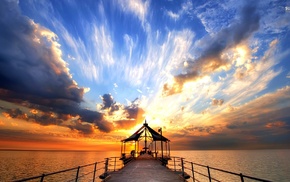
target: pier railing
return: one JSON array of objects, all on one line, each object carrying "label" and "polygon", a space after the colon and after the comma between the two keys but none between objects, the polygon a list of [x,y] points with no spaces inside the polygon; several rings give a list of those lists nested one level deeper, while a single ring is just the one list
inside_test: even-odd
[{"label": "pier railing", "polygon": [[184,158],[178,157],[172,157],[171,155],[171,160],[168,161],[168,163],[167,167],[173,171],[177,172],[178,173],[186,180],[188,180],[192,179],[193,182],[207,181],[211,182],[230,181],[239,181],[244,182],[245,180],[250,181],[271,182],[271,181],[247,175],[240,173],[233,172],[217,168],[204,165],[189,161],[185,160]]},{"label": "pier railing", "polygon": [[122,161],[118,159],[121,157],[109,157],[111,158],[106,158],[104,159],[106,160],[84,165],[71,168],[58,171],[49,173],[44,173],[40,175],[27,178],[25,178],[18,180],[13,181],[15,182],[38,181],[42,182],[49,181],[65,181],[69,182],[88,181],[94,181],[92,182],[100,181],[107,176],[109,172],[116,171],[120,169],[124,166]]}]

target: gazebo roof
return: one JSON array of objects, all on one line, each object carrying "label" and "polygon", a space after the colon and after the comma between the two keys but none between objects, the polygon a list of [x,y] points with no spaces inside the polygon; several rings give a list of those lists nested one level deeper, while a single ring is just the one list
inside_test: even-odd
[{"label": "gazebo roof", "polygon": [[138,141],[141,136],[141,135],[145,130],[146,128],[151,135],[153,140],[154,141],[171,141],[165,137],[161,135],[150,127],[148,126],[148,122],[147,124],[145,119],[145,122],[141,128],[137,130],[134,134],[127,138],[122,140],[122,142],[134,141]]}]

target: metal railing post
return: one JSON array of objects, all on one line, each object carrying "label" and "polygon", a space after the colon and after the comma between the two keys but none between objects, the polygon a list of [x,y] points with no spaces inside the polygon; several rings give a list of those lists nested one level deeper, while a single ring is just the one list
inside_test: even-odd
[{"label": "metal railing post", "polygon": [[243,174],[241,173],[240,172],[241,182],[244,182]]},{"label": "metal railing post", "polygon": [[[116,158],[115,156],[114,167],[114,172],[116,168]],[[135,155],[135,154],[134,153],[134,155]]]},{"label": "metal railing post", "polygon": [[209,180],[211,182],[211,180],[210,169],[208,165],[207,167]]},{"label": "metal railing post", "polygon": [[183,179],[185,175],[184,174],[184,162],[182,157],[181,160],[182,173]]},{"label": "metal railing post", "polygon": [[174,171],[176,171],[176,167],[175,156],[174,159]]},{"label": "metal railing post", "polygon": [[191,166],[192,174],[193,182],[195,182],[194,170],[193,163],[194,162],[191,162]]},{"label": "metal railing post", "polygon": [[46,174],[42,174],[40,182],[43,182],[45,175]]},{"label": "metal railing post", "polygon": [[76,176],[75,182],[79,181],[78,180],[78,178],[80,166],[78,166]]},{"label": "metal railing post", "polygon": [[94,166],[93,180],[93,182],[95,182],[95,178],[97,165],[97,161]]},{"label": "metal railing post", "polygon": [[104,174],[106,178],[108,172],[108,168],[109,158],[106,158],[105,165],[105,170]]}]

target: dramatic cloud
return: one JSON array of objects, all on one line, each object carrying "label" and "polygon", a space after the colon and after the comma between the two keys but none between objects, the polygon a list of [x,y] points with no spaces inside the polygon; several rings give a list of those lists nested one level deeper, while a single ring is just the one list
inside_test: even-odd
[{"label": "dramatic cloud", "polygon": [[[50,124],[58,124],[55,118],[50,117],[50,112],[54,112],[58,114],[71,114],[75,116],[79,115],[82,121],[93,123],[102,131],[108,132],[112,130],[109,122],[103,120],[102,114],[95,111],[90,111],[79,108],[79,104],[83,101],[84,88],[80,88],[72,78],[66,63],[62,58],[62,54],[59,43],[57,42],[58,38],[53,32],[35,23],[30,19],[22,15],[19,9],[16,1],[5,1],[0,6],[0,71],[0,99],[24,105],[28,107],[38,109],[49,113],[37,118],[37,122],[45,125]],[[5,111],[11,117],[23,117],[20,112],[12,111]]]},{"label": "dramatic cloud", "polygon": [[105,112],[106,118],[109,120],[113,121],[116,126],[116,128],[121,129],[129,129],[136,125],[144,120],[143,114],[145,113],[143,109],[139,107],[139,102],[138,104],[139,99],[136,99],[127,106],[115,102],[111,94],[104,94],[101,98],[103,102],[104,103],[100,105],[100,110],[106,111]]},{"label": "dramatic cloud", "polygon": [[4,112],[2,114],[7,118],[15,118],[19,119],[28,120],[28,118],[27,114],[23,112],[18,108],[14,109],[8,109]]},{"label": "dramatic cloud", "polygon": [[246,5],[242,8],[241,12],[241,16],[237,23],[236,21],[228,27],[222,30],[216,34],[212,37],[207,37],[203,39],[200,45],[203,50],[201,54],[198,59],[194,60],[191,59],[186,62],[185,71],[186,73],[179,74],[174,77],[174,81],[172,85],[165,84],[163,88],[163,95],[166,96],[182,92],[183,86],[185,82],[193,81],[210,74],[217,70],[223,66],[228,65],[229,61],[223,57],[223,52],[239,44],[243,41],[247,40],[252,34],[254,32],[259,29],[259,23],[260,17],[254,4],[250,5]]},{"label": "dramatic cloud", "polygon": [[3,89],[20,93],[34,95],[39,97],[67,99],[78,102],[82,100],[84,89],[78,87],[76,83],[72,78],[65,62],[61,57],[62,53],[60,49],[60,45],[57,42],[57,37],[54,33],[43,27],[35,23],[27,17],[21,15],[16,3],[12,1],[8,3],[2,3],[1,8],[0,21],[1,25],[0,32],[2,36],[0,37],[1,45],[0,53],[1,57],[0,86]]},{"label": "dramatic cloud", "polygon": [[111,112],[112,110],[112,112],[116,110],[118,110],[118,105],[116,105],[116,101],[115,103],[113,97],[111,94],[105,94],[102,96],[101,97],[103,104],[102,103],[101,108],[102,110],[106,109],[110,109]]},{"label": "dramatic cloud", "polygon": [[87,134],[89,135],[94,133],[94,129],[95,129],[93,125],[87,123],[83,123],[79,121],[75,121],[73,125],[69,125],[68,127],[73,130],[76,130],[82,133],[83,134]]}]

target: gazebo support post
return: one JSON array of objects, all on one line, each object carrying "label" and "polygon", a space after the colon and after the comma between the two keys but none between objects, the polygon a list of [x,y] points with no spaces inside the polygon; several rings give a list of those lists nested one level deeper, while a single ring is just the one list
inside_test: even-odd
[{"label": "gazebo support post", "polygon": [[169,159],[170,157],[170,141],[168,141],[169,154]]},{"label": "gazebo support post", "polygon": [[161,138],[161,148],[162,160],[163,162],[163,143],[162,132],[162,128],[160,128]]},{"label": "gazebo support post", "polygon": [[137,145],[138,145],[137,148],[138,151],[137,151],[140,156],[139,150],[140,146],[139,148],[139,139]]},{"label": "gazebo support post", "polygon": [[165,145],[166,157],[168,155],[167,148],[167,144],[168,144],[166,140]]},{"label": "gazebo support post", "polygon": [[[145,153],[147,153],[147,131],[146,133],[147,128],[145,126],[144,134],[145,132]],[[145,122],[146,124],[146,119]]]},{"label": "gazebo support post", "polygon": [[135,148],[134,157],[136,157],[136,145],[137,141],[135,139]]},{"label": "gazebo support post", "polygon": [[155,158],[157,158],[157,152],[156,145],[156,141],[154,141],[155,143]]},{"label": "gazebo support post", "polygon": [[121,156],[122,158],[123,148],[123,141],[121,141]]},{"label": "gazebo support post", "polygon": [[124,156],[126,159],[126,142],[124,142]]}]

